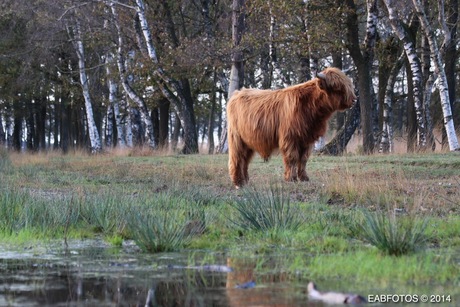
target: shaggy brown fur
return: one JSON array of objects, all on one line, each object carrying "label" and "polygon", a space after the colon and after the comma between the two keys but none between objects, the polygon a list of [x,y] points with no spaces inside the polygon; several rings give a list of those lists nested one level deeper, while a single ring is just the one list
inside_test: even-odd
[{"label": "shaggy brown fur", "polygon": [[237,188],[247,183],[249,179],[248,172],[248,164],[256,151],[264,160],[268,159],[274,150],[279,148],[282,155],[285,169],[284,176],[285,180],[290,181],[300,180],[309,181],[305,168],[314,142],[326,132],[328,119],[336,110],[344,110],[352,106],[353,102],[356,98],[351,80],[341,71],[336,68],[327,68],[314,79],[304,83],[278,90],[243,89],[234,93],[227,107],[229,158],[229,172],[233,183]]}]

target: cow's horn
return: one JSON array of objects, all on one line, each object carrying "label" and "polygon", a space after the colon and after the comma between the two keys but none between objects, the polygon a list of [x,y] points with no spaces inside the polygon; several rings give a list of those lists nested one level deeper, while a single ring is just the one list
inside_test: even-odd
[{"label": "cow's horn", "polygon": [[324,80],[326,79],[326,76],[322,73],[321,72],[317,74],[317,77]]}]

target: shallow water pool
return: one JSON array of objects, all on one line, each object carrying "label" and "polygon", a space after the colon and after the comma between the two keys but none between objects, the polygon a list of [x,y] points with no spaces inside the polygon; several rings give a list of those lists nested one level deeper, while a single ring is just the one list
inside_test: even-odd
[{"label": "shallow water pool", "polygon": [[[326,306],[321,302],[308,300],[306,290],[307,280],[290,276],[273,266],[273,270],[266,270],[262,273],[256,269],[258,259],[230,258],[224,253],[191,252],[148,254],[140,253],[133,244],[128,244],[121,248],[114,248],[99,240],[71,241],[66,249],[61,242],[51,243],[41,246],[22,247],[16,250],[9,246],[0,246],[0,306]],[[349,289],[358,292],[365,297],[375,294],[396,293],[430,293],[424,291],[451,291],[452,289],[437,289],[430,287],[400,290],[392,289],[390,285],[385,289],[377,289],[370,285],[357,289],[348,281],[333,280],[329,282],[321,281],[321,289]],[[436,305],[456,306],[460,299],[458,294],[452,296],[451,301]],[[407,305],[398,302],[397,306]]]}]

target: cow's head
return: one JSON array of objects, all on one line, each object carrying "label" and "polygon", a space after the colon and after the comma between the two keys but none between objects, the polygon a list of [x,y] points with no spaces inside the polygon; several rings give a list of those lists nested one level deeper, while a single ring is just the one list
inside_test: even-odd
[{"label": "cow's head", "polygon": [[351,79],[347,76],[342,71],[337,68],[332,67],[328,68],[317,74],[317,78],[320,80],[319,84],[320,88],[332,95],[336,95],[340,97],[339,101],[339,105],[336,106],[338,110],[344,110],[351,107],[356,99],[356,95],[354,93],[354,88]]}]

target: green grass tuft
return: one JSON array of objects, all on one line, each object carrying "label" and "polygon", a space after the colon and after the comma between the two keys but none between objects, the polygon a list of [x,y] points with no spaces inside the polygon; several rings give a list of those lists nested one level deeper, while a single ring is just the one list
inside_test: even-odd
[{"label": "green grass tuft", "polygon": [[100,232],[105,235],[116,234],[114,235],[123,233],[127,223],[126,218],[129,214],[131,207],[128,205],[133,201],[120,195],[110,194],[106,192],[86,198],[84,202],[81,203],[81,214],[83,218],[95,231]]},{"label": "green grass tuft", "polygon": [[28,196],[24,193],[19,192],[14,189],[8,189],[0,192],[0,231],[7,235],[19,230],[24,227],[24,208],[28,200]]},{"label": "green grass tuft", "polygon": [[428,224],[428,219],[421,219],[414,216],[398,216],[393,213],[382,212],[382,211],[372,213],[365,211],[363,223],[357,225],[357,231],[365,241],[376,247],[381,251],[389,255],[399,256],[412,253],[425,247],[428,240],[426,232]]},{"label": "green grass tuft", "polygon": [[147,203],[138,205],[131,213],[126,223],[131,235],[136,242],[143,250],[154,253],[158,252],[177,251],[187,246],[191,241],[193,237],[204,232],[206,226],[205,215],[203,208],[181,197],[178,197],[168,193],[158,195],[154,200],[147,200]]},{"label": "green grass tuft", "polygon": [[253,230],[271,233],[284,230],[295,231],[299,229],[305,221],[302,213],[298,207],[291,205],[289,195],[283,191],[283,188],[271,186],[269,189],[262,189],[258,190],[253,188],[244,188],[242,196],[236,199],[231,205],[237,212],[237,216],[231,219],[232,222],[244,231]]}]

